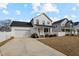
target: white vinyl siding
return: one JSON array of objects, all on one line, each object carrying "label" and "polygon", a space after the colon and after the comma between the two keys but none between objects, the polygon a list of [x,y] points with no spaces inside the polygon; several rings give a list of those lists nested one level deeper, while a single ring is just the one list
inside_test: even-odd
[{"label": "white vinyl siding", "polygon": [[46,16],[42,15],[39,16],[35,18],[34,18],[33,22],[35,23],[33,24],[37,24],[37,19],[39,21],[39,25],[43,25],[43,24],[44,20],[46,22],[44,24],[47,25],[52,25],[52,23]]}]

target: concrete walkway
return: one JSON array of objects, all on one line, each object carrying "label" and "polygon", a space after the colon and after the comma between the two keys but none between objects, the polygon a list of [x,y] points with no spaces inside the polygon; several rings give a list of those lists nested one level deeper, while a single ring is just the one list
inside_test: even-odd
[{"label": "concrete walkway", "polygon": [[4,56],[65,56],[65,55],[58,51],[54,49],[53,49],[46,45],[40,42],[35,39],[29,38],[25,38],[27,39],[14,39],[10,41],[1,47],[0,48],[0,52],[1,50],[0,54]]}]

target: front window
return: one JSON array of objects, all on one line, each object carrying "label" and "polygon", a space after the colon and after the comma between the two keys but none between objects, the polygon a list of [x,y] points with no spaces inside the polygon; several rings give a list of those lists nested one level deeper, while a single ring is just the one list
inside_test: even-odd
[{"label": "front window", "polygon": [[70,32],[70,29],[66,29],[66,32]]},{"label": "front window", "polygon": [[79,33],[79,30],[77,30],[78,31]]},{"label": "front window", "polygon": [[37,18],[36,23],[38,26],[39,24],[39,20]]},{"label": "front window", "polygon": [[44,32],[48,32],[48,28],[44,28]]},{"label": "front window", "polygon": [[65,30],[66,29],[62,29],[63,33]]},{"label": "front window", "polygon": [[50,24],[50,22],[46,22],[49,24]]},{"label": "front window", "polygon": [[70,32],[72,30],[68,29],[62,29],[63,32]]}]

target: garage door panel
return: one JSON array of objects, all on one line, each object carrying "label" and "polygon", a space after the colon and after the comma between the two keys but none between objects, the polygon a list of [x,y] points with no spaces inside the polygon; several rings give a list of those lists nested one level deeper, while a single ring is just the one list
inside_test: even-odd
[{"label": "garage door panel", "polygon": [[18,37],[29,37],[30,35],[30,30],[15,30],[15,36]]}]

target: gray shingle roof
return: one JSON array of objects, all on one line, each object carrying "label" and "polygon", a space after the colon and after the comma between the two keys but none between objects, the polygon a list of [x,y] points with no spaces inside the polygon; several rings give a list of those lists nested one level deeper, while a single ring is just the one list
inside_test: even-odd
[{"label": "gray shingle roof", "polygon": [[53,27],[50,25],[51,26],[47,25],[37,25],[36,23],[36,26],[47,27]]},{"label": "gray shingle roof", "polygon": [[10,26],[19,27],[33,27],[31,23],[27,22],[15,21],[13,21]]},{"label": "gray shingle roof", "polygon": [[69,20],[67,18],[63,18],[65,19],[62,19],[51,24],[53,25],[54,24],[61,23],[65,20]]},{"label": "gray shingle roof", "polygon": [[79,23],[79,22],[74,22],[74,26],[78,25]]}]

